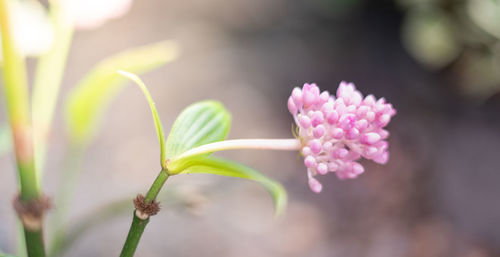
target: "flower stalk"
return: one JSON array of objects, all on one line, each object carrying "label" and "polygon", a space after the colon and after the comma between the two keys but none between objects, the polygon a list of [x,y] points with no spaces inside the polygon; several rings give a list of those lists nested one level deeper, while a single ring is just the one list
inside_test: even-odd
[{"label": "flower stalk", "polygon": [[203,145],[189,150],[178,156],[174,158],[171,162],[182,159],[198,155],[219,151],[228,150],[244,149],[267,150],[288,150],[293,151],[300,150],[302,146],[300,140],[293,138],[295,139],[240,139],[220,141]]},{"label": "flower stalk", "polygon": [[7,0],[0,0],[0,29],[2,37],[2,49],[4,61],[3,73],[4,85],[4,92],[13,139],[18,169],[20,189],[20,196],[15,200],[14,205],[23,224],[28,256],[45,256],[45,251],[43,237],[42,221],[45,210],[48,206],[42,193],[38,181],[38,177],[36,171],[34,153],[32,130],[31,128],[27,79],[27,75],[24,59],[15,47],[12,36],[7,3]]}]

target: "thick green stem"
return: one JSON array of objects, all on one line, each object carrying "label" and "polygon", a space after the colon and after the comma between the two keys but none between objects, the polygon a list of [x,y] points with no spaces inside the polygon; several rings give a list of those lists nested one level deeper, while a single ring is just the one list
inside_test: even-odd
[{"label": "thick green stem", "polygon": [[145,228],[149,221],[149,218],[145,220],[143,220],[139,218],[135,215],[135,211],[134,211],[132,224],[131,225],[126,241],[121,252],[120,257],[130,257],[134,256],[137,246],[143,233]]},{"label": "thick green stem", "polygon": [[[133,219],[127,238],[121,252],[120,257],[130,257],[134,256],[137,246],[143,233],[145,228],[149,221],[149,217],[142,219],[137,216],[137,210],[134,211]],[[145,202],[149,204],[153,202],[156,198],[161,189],[169,176],[166,170],[162,169],[153,183],[147,194],[145,198]]]},{"label": "thick green stem", "polygon": [[[3,84],[4,93],[13,139],[16,155],[21,193],[20,201],[26,206],[41,199],[42,194],[39,185],[36,171],[33,148],[33,140],[31,126],[31,122],[28,91],[27,74],[24,59],[14,44],[14,40],[12,34],[7,2],[6,0],[0,0],[0,29],[2,41],[2,50],[4,62],[3,72],[4,86]],[[42,226],[43,209],[40,214],[35,219],[31,218],[29,226],[26,218],[30,216],[25,213],[18,213],[23,221],[27,251],[30,257],[45,257]]]},{"label": "thick green stem", "polygon": [[26,228],[24,229],[26,242],[27,252],[28,256],[45,256],[45,249],[43,243],[43,236],[41,232],[41,230],[37,231],[31,231]]},{"label": "thick green stem", "polygon": [[33,161],[18,161],[17,166],[18,166],[18,170],[21,192],[21,197],[23,201],[30,201],[39,198],[41,194],[38,185],[37,178]]}]

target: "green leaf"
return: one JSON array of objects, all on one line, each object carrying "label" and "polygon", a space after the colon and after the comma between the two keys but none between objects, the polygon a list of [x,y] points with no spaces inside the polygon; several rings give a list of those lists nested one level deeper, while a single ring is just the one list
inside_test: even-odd
[{"label": "green leaf", "polygon": [[140,88],[143,92],[149,104],[152,113],[159,142],[160,146],[160,158],[161,166],[164,167],[165,165],[165,139],[162,124],[160,119],[154,102],[147,88],[140,78],[134,74],[128,72],[122,71],[118,71],[118,73],[128,78],[136,83]]},{"label": "green leaf", "polygon": [[186,151],[195,147],[214,142],[224,140],[228,134],[231,122],[231,118],[229,113],[221,103],[216,101],[202,101],[188,106],[177,118],[171,130],[166,143],[166,151],[167,159],[170,159]]},{"label": "green leaf", "polygon": [[188,158],[180,161],[178,168],[183,171],[178,174],[200,173],[204,173],[225,176],[242,178],[252,180],[257,182],[267,190],[273,199],[275,210],[275,214],[278,215],[282,214],[286,206],[287,200],[287,193],[283,186],[279,183],[269,178],[257,171],[251,168],[241,164],[220,158],[204,156],[206,157],[202,157]]},{"label": "green leaf", "polygon": [[[42,179],[47,153],[54,113],[59,97],[61,84],[64,74],[68,54],[72,41],[74,29],[67,22],[64,11],[61,7],[61,1],[50,1],[49,5],[50,20],[47,21],[53,28],[54,35],[53,42],[49,50],[38,57],[37,64],[33,80],[31,103],[33,135],[34,145],[36,170]],[[46,13],[45,7],[39,1],[24,1],[27,3],[36,3],[42,13]]]},{"label": "green leaf", "polygon": [[72,142],[78,144],[83,144],[88,142],[96,132],[99,121],[107,105],[119,91],[125,83],[126,79],[115,72],[118,70],[125,70],[136,73],[144,73],[176,59],[178,55],[178,47],[176,43],[170,41],[166,41],[128,50],[106,59],[101,62],[81,80],[71,93],[65,107],[67,128]]}]

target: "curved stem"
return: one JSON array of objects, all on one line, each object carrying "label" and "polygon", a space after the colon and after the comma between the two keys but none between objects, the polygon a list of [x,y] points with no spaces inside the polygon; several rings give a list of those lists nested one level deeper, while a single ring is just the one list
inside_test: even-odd
[{"label": "curved stem", "polygon": [[[145,219],[142,219],[137,216],[136,209],[133,215],[133,219],[128,235],[121,252],[120,257],[132,257],[134,254],[141,237],[143,233],[145,228],[149,221],[149,217]],[[147,194],[145,198],[146,203],[152,203],[156,198],[161,189],[169,176],[166,170],[162,169],[153,183]]]},{"label": "curved stem", "polygon": [[171,160],[171,162],[184,158],[207,153],[225,150],[244,149],[271,150],[299,150],[301,146],[300,140],[294,138],[292,139],[240,139],[220,141],[203,145],[189,150]]},{"label": "curved stem", "polygon": [[160,171],[160,172],[150,188],[147,194],[146,195],[145,200],[147,203],[151,203],[154,199],[155,200],[161,189],[168,178],[169,177],[168,173],[164,170]]}]

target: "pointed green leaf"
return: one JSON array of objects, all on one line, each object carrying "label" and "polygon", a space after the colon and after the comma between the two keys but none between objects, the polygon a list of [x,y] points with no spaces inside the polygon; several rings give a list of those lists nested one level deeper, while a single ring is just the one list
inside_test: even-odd
[{"label": "pointed green leaf", "polygon": [[86,143],[94,134],[97,128],[98,123],[107,105],[119,91],[125,83],[126,79],[115,72],[118,70],[124,70],[140,74],[151,70],[176,59],[178,54],[178,47],[176,43],[169,41],[163,42],[136,48],[125,51],[102,61],[80,81],[70,94],[68,101],[66,103],[66,121],[69,134],[73,143],[80,144]]},{"label": "pointed green leaf", "polygon": [[165,139],[163,129],[163,127],[153,100],[147,88],[140,78],[134,74],[128,72],[122,71],[118,71],[119,74],[128,78],[136,83],[140,88],[143,92],[149,104],[152,113],[159,142],[160,146],[160,158],[161,166],[164,167],[165,165]]},{"label": "pointed green leaf", "polygon": [[275,210],[276,215],[283,213],[287,202],[287,193],[283,186],[279,183],[269,178],[257,171],[244,165],[224,159],[213,157],[206,157],[187,158],[177,167],[183,171],[178,174],[203,173],[242,178],[252,180],[257,182],[267,190],[273,199]]},{"label": "pointed green leaf", "polygon": [[166,151],[167,159],[174,157],[188,150],[198,146],[218,141],[224,140],[228,133],[231,121],[230,114],[220,102],[214,101],[202,101],[188,106],[177,118],[171,130],[166,143]]}]

